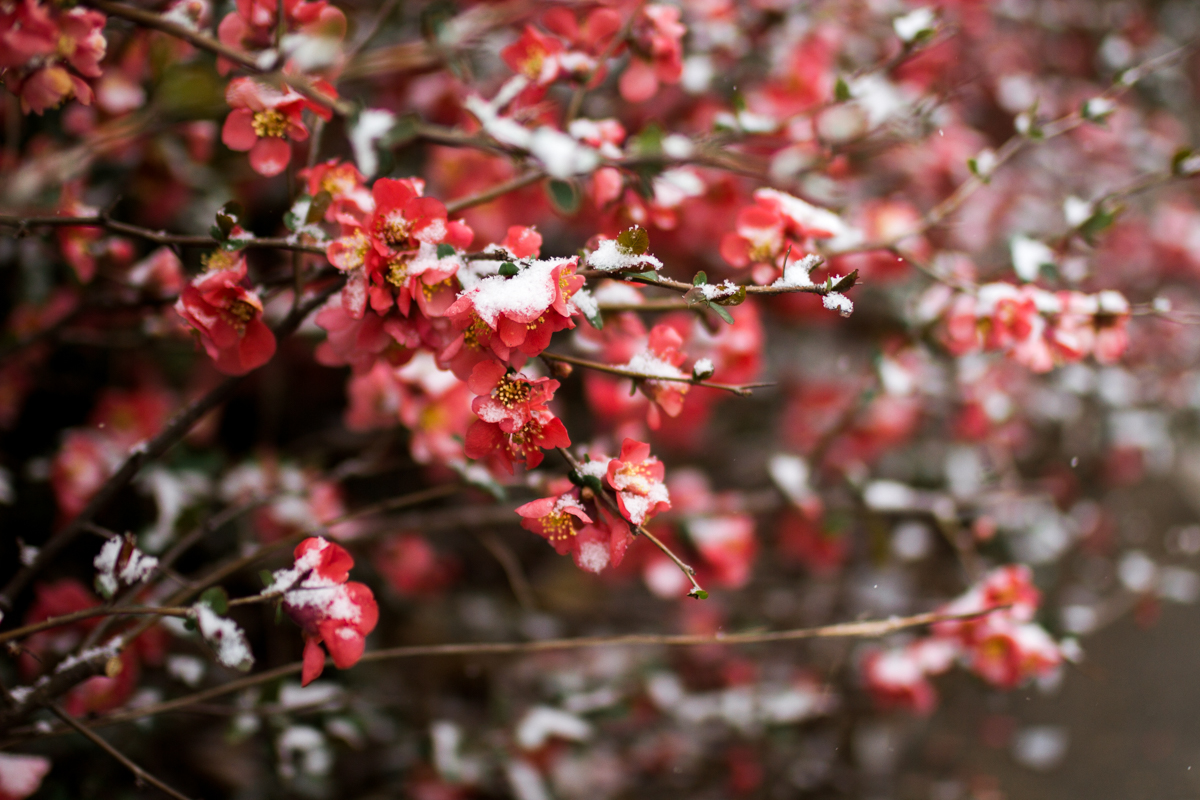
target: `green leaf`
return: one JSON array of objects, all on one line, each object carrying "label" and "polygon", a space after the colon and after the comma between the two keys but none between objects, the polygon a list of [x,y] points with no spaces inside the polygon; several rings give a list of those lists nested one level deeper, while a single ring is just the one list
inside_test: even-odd
[{"label": "green leaf", "polygon": [[511,277],[516,275],[519,273],[519,269],[515,263],[509,262],[504,262],[500,267],[498,271],[499,276]]},{"label": "green leaf", "polygon": [[707,277],[705,271],[700,271],[694,276],[693,281],[693,286],[699,286],[703,285],[707,283]]},{"label": "green leaf", "polygon": [[333,199],[331,193],[326,190],[321,190],[312,200],[307,214],[305,220],[305,224],[313,224],[321,221],[331,204]]},{"label": "green leaf", "polygon": [[274,582],[274,576],[271,570],[261,569],[258,574],[264,588],[271,586]]},{"label": "green leaf", "polygon": [[387,150],[400,146],[414,140],[417,136],[420,120],[417,114],[408,114],[399,118],[393,126],[380,140],[379,144],[382,149]]},{"label": "green leaf", "polygon": [[838,102],[845,102],[852,99],[850,88],[844,78],[839,76],[836,81],[834,89],[835,99]]},{"label": "green leaf", "polygon": [[657,282],[659,277],[656,271],[652,270],[633,273],[625,273],[623,277],[630,278],[641,278],[649,281],[653,281]]},{"label": "green leaf", "polygon": [[445,243],[437,244],[437,258],[442,259],[456,255],[456,250],[452,245]]},{"label": "green leaf", "polygon": [[556,179],[546,182],[546,190],[553,205],[561,213],[569,215],[576,213],[580,205],[580,193],[575,185],[568,181]]},{"label": "green leaf", "polygon": [[697,588],[693,588],[688,594],[689,597],[700,600],[707,600],[710,594],[705,590]]},{"label": "green leaf", "polygon": [[1114,222],[1121,209],[1117,208],[1111,209],[1097,208],[1094,212],[1079,228],[1080,233],[1090,244],[1094,244],[1095,238],[1109,228]]},{"label": "green leaf", "polygon": [[1194,153],[1193,149],[1185,147],[1176,151],[1173,156],[1171,162],[1171,168],[1172,174],[1177,175],[1183,174],[1182,166]]},{"label": "green leaf", "polygon": [[209,588],[201,594],[199,601],[209,606],[213,611],[219,615],[225,615],[228,611],[228,595],[225,589],[219,586],[215,586]]},{"label": "green leaf", "polygon": [[728,324],[733,324],[734,321],[732,315],[724,308],[720,305],[711,302],[708,307],[717,314],[722,320]]},{"label": "green leaf", "polygon": [[617,238],[617,246],[620,251],[626,254],[643,255],[649,250],[649,239],[648,232],[640,226],[635,226],[620,233]]},{"label": "green leaf", "polygon": [[223,240],[227,239],[235,226],[239,224],[241,218],[244,212],[242,206],[235,201],[229,201],[220,208],[216,215],[216,225],[222,235],[219,238]]},{"label": "green leaf", "polygon": [[842,278],[835,284],[830,287],[830,291],[837,292],[842,292],[851,288],[856,285],[858,277],[858,270],[856,269]]}]

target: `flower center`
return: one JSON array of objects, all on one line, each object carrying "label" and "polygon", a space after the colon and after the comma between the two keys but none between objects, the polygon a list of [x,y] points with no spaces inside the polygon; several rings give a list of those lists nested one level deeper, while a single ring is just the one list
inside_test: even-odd
[{"label": "flower center", "polygon": [[514,380],[504,376],[492,392],[492,397],[507,409],[511,409],[518,404],[524,402],[529,396],[531,387],[528,382],[521,380]]},{"label": "flower center", "polygon": [[202,261],[203,265],[206,270],[221,270],[234,268],[239,260],[238,254],[224,250],[217,249],[202,257]]},{"label": "flower center", "polygon": [[240,332],[244,329],[246,324],[257,315],[258,309],[252,304],[244,300],[239,299],[232,302],[226,310],[227,315],[230,319],[230,323]]},{"label": "flower center", "polygon": [[562,511],[554,511],[541,519],[546,538],[551,542],[557,542],[564,541],[578,534],[572,521],[574,517]]},{"label": "flower center", "polygon": [[408,271],[409,259],[402,256],[390,261],[387,276],[387,281],[397,288],[402,287],[408,278]]},{"label": "flower center", "polygon": [[289,128],[288,119],[284,114],[274,109],[269,109],[255,112],[252,119],[252,126],[256,135],[261,138],[275,137],[282,138],[286,136]]},{"label": "flower center", "polygon": [[411,223],[405,219],[401,213],[393,212],[379,222],[377,226],[377,232],[386,243],[392,246],[397,246],[407,242],[411,228]]}]

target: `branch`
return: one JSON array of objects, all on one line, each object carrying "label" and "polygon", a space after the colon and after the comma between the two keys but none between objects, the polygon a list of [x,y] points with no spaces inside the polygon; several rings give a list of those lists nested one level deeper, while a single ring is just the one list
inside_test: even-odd
[{"label": "branch", "polygon": [[[953,614],[930,612],[908,616],[770,632],[704,635],[676,634],[635,634],[607,637],[582,637],[519,642],[489,642],[402,646],[373,651],[363,655],[359,662],[379,662],[399,659],[438,656],[522,655],[545,652],[628,646],[653,646],[676,647],[723,645],[737,646],[817,639],[853,638],[879,638],[901,631],[940,623],[975,619],[1010,607],[1005,605],[981,611]],[[164,713],[185,710],[190,706],[299,673],[304,665],[300,661],[163,702],[110,713],[89,721],[92,727],[131,721]],[[0,742],[1,747],[62,733],[62,729],[47,731],[28,729],[29,735]]]},{"label": "branch", "polygon": [[35,623],[0,633],[0,644],[45,630],[83,620],[98,617],[135,616],[156,616],[187,617],[191,615],[190,609],[178,607],[143,606],[137,607],[119,608],[100,606],[57,616]]},{"label": "branch", "polygon": [[776,386],[773,382],[736,385],[717,383],[684,375],[677,377],[670,377],[648,374],[625,368],[565,355],[543,352],[540,357],[548,360],[566,363],[606,373],[630,378],[636,381],[655,381],[665,383],[680,383],[722,390],[744,397],[752,396],[752,389]]},{"label": "branch", "polygon": [[[205,395],[194,401],[177,413],[154,438],[133,448],[113,475],[107,479],[81,512],[69,523],[54,534],[39,550],[34,562],[21,568],[0,593],[0,610],[10,610],[14,599],[24,588],[35,574],[51,562],[136,475],[144,465],[162,455],[187,434],[202,417],[229,398],[245,376],[235,376],[227,379]],[[292,311],[273,332],[279,339],[291,334],[309,314],[341,287],[335,282]]]},{"label": "branch", "polygon": [[[26,229],[34,227],[58,227],[62,226],[99,227],[118,233],[164,245],[174,245],[211,248],[221,246],[221,242],[208,236],[170,234],[114,220],[104,215],[69,217],[61,216],[23,216],[11,213],[0,213],[0,224],[16,228],[16,237],[23,236]],[[305,245],[284,237],[258,238],[245,240],[244,247],[248,249],[278,249],[325,255],[326,248],[315,245]]]},{"label": "branch", "polygon": [[451,214],[459,212],[469,208],[487,203],[509,193],[538,182],[548,176],[538,168],[475,195],[469,196],[446,204],[447,213]]},{"label": "branch", "polygon": [[133,773],[139,786],[144,782],[149,783],[177,800],[190,800],[187,797],[143,769],[97,734],[65,712],[58,704],[53,704],[50,710],[67,725],[106,751]]}]

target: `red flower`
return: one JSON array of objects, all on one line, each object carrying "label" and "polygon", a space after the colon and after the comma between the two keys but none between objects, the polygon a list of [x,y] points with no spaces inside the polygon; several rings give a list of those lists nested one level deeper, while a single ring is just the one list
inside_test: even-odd
[{"label": "red flower", "polygon": [[671,507],[668,490],[663,481],[665,469],[656,457],[650,456],[650,445],[627,437],[623,443],[620,457],[609,462],[606,475],[607,484],[617,493],[618,504],[623,516],[635,525],[641,525],[658,513]]},{"label": "red flower", "polygon": [[90,86],[81,76],[98,79],[102,73],[100,65],[106,50],[106,41],[103,34],[106,18],[101,12],[76,7],[67,11],[51,10],[32,0],[25,0],[0,10],[0,71],[5,72],[5,82],[10,91],[20,96],[22,112],[40,114],[72,96],[87,105],[94,95]]},{"label": "red flower", "polygon": [[516,513],[522,517],[521,526],[545,538],[560,555],[571,554],[577,566],[589,572],[598,573],[609,566],[618,566],[622,561],[626,550],[633,537],[627,524],[599,509],[596,521],[590,516],[580,500],[579,491],[574,489],[566,493],[533,501],[517,508]]},{"label": "red flower", "polygon": [[[645,374],[665,378],[677,377],[686,380],[689,376],[679,369],[686,357],[681,351],[683,340],[679,333],[670,325],[658,324],[650,331],[646,351],[634,355],[623,368]],[[661,423],[659,408],[670,417],[678,416],[683,407],[685,397],[690,387],[689,383],[667,380],[639,380],[639,390],[653,401],[648,410],[648,423],[651,429],[657,430]]]},{"label": "red flower", "polygon": [[72,429],[65,432],[62,447],[56,455],[51,468],[51,482],[62,518],[69,519],[78,515],[120,463],[122,454],[113,441],[98,431],[87,429]]},{"label": "red flower", "polygon": [[303,629],[306,643],[303,656],[302,685],[308,685],[323,672],[325,655],[320,645],[325,645],[337,668],[346,669],[358,662],[365,648],[365,638],[376,626],[378,619],[378,606],[369,587],[359,582],[346,582],[354,560],[345,549],[320,537],[312,537],[301,542],[294,551],[295,564],[293,569],[275,573],[275,585],[287,590],[284,596],[283,606],[291,618]]},{"label": "red flower", "polygon": [[269,361],[276,349],[275,336],[262,320],[262,304],[257,294],[243,286],[247,268],[244,255],[215,250],[207,259],[207,270],[186,286],[175,306],[177,312],[199,332],[202,343],[218,370],[228,375],[242,375]]},{"label": "red flower", "polygon": [[337,221],[345,215],[355,219],[363,219],[373,210],[373,201],[371,193],[365,186],[365,178],[353,164],[336,159],[331,159],[297,173],[306,181],[308,195],[315,197],[323,191],[330,195],[331,202],[324,215],[325,220],[331,222]]},{"label": "red flower", "polygon": [[[255,171],[264,176],[273,176],[283,172],[290,160],[291,148],[287,140],[302,141],[308,139],[308,131],[302,121],[303,110],[310,109],[325,120],[332,119],[332,111],[308,100],[290,87],[280,90],[246,77],[232,79],[226,91],[226,100],[233,109],[226,119],[222,131],[222,141],[232,150],[250,152],[250,162]],[[331,86],[318,80],[318,87],[330,94],[335,94]]]},{"label": "red flower", "polygon": [[394,305],[407,317],[414,299],[423,315],[441,316],[454,300],[457,289],[454,277],[462,264],[456,255],[440,256],[439,245],[448,244],[457,251],[469,245],[475,234],[460,220],[448,221],[445,207],[438,199],[421,196],[425,184],[419,179],[382,179],[376,180],[372,191],[370,216],[363,221],[350,214],[342,216],[342,236],[328,246],[327,253],[332,264],[349,275],[343,298],[350,315],[361,318],[368,304],[377,312],[384,313]]},{"label": "red flower", "polygon": [[[573,274],[577,264],[577,257],[533,261],[512,277],[496,276],[487,278],[461,294],[446,311],[459,330],[479,341],[477,324],[481,321],[499,336],[486,338],[497,358],[509,362],[512,348],[527,356],[536,356],[547,347],[554,332],[575,327],[571,317],[579,312],[569,298],[584,284],[584,277]],[[458,344],[451,353],[441,356],[445,360],[457,353],[463,344]]]},{"label": "red flower", "polygon": [[535,84],[544,85],[551,83],[558,77],[561,68],[560,57],[565,48],[561,41],[542,33],[532,26],[526,25],[521,37],[501,51],[501,57],[513,71],[523,75]]},{"label": "red flower", "polygon": [[660,83],[673,84],[679,82],[682,75],[682,38],[687,29],[680,21],[680,12],[678,8],[663,4],[651,4],[644,7],[634,27],[634,37],[639,46],[637,52],[641,54],[648,54],[649,58],[641,55],[634,58],[621,76],[619,86],[622,97],[631,102],[642,102],[649,99],[657,93]]},{"label": "red flower", "polygon": [[518,374],[508,375],[504,366],[496,361],[486,361],[476,365],[468,382],[469,389],[478,394],[471,406],[479,417],[467,431],[465,451],[468,458],[488,460],[512,474],[514,461],[524,461],[527,469],[535,468],[543,459],[542,448],[567,447],[570,442],[565,426],[546,406],[559,386],[558,380],[542,378],[531,381]]}]

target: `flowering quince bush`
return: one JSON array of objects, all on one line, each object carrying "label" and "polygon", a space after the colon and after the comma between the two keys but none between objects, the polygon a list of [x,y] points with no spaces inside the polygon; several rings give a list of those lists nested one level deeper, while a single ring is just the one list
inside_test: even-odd
[{"label": "flowering quince bush", "polygon": [[[1085,686],[1088,637],[1127,615],[1147,627],[1170,605],[1200,600],[1200,531],[1185,511],[1199,489],[1200,159],[1188,142],[1200,60],[1181,32],[1200,28],[1192,3],[708,1],[474,2],[0,0],[0,187],[0,531],[0,726],[0,799],[104,794],[135,779],[175,797],[563,798],[869,796],[1002,797],[1018,779],[971,747],[1010,748],[1018,768],[1047,770],[1076,757],[1075,727],[1018,727],[1015,703]],[[988,705],[981,723],[959,710]]]}]

